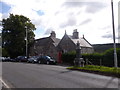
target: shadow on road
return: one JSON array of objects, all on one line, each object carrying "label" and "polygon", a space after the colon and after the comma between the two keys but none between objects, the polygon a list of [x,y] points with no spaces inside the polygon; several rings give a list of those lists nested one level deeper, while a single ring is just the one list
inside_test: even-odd
[{"label": "shadow on road", "polygon": [[71,72],[73,71],[69,70],[67,71],[62,71],[60,72],[61,74]]}]

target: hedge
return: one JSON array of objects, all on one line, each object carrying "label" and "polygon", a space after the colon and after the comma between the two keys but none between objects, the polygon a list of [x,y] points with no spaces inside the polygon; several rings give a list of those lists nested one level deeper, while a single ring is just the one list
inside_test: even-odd
[{"label": "hedge", "polygon": [[66,53],[62,54],[62,59],[63,63],[65,63],[73,65],[73,62],[76,56],[76,53],[74,52],[68,52],[70,53]]},{"label": "hedge", "polygon": [[[103,65],[108,66],[114,66],[114,49],[113,48],[106,50],[103,54]],[[118,48],[116,49],[117,53],[117,57],[118,65],[120,68],[120,48]]]},{"label": "hedge", "polygon": [[[101,65],[113,67],[114,65],[114,49],[112,48],[110,49],[109,49],[102,53],[98,53],[86,54],[82,54],[83,59],[86,61],[87,60],[91,62],[92,62],[93,65]],[[76,53],[74,52],[68,52],[70,53],[66,53],[62,54],[62,59],[63,63],[68,63],[73,65],[74,63],[73,62],[76,56]],[[118,48],[116,49],[117,53],[118,66],[120,67],[120,48]]]}]

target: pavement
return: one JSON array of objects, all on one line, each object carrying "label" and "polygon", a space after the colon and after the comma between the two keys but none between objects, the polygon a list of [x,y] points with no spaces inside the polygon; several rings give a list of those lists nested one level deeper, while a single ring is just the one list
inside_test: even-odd
[{"label": "pavement", "polygon": [[120,80],[118,78],[114,77],[100,75],[89,73],[77,71],[66,70],[66,66],[50,65],[38,64],[22,63],[4,62],[2,64],[2,78],[7,85],[11,88],[119,88],[120,84]]}]

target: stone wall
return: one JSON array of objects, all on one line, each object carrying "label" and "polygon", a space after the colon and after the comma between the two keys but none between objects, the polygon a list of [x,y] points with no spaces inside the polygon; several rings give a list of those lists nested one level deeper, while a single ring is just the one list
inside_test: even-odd
[{"label": "stone wall", "polygon": [[94,49],[93,48],[85,47],[81,47],[81,53],[87,53],[85,54],[89,53],[93,53],[94,51]]},{"label": "stone wall", "polygon": [[30,49],[30,56],[39,55],[47,55],[52,57],[56,60],[58,60],[58,55],[57,48],[54,46],[52,41],[50,39],[49,42],[48,42],[43,46],[44,45],[40,45],[38,44],[42,42],[38,42],[36,43],[35,41],[34,46],[33,45]]},{"label": "stone wall", "polygon": [[75,50],[75,45],[71,40],[69,37],[66,36],[65,35],[61,41],[58,46],[61,50],[63,52],[69,52]]}]

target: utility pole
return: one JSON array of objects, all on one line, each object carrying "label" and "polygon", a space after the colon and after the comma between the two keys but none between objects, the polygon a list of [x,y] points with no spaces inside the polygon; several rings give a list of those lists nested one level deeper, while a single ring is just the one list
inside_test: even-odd
[{"label": "utility pole", "polygon": [[111,4],[112,16],[112,22],[113,32],[113,36],[114,48],[114,67],[118,68],[117,67],[117,56],[116,49],[115,36],[115,30],[114,21],[114,17],[113,4],[113,0],[111,0]]},{"label": "utility pole", "polygon": [[27,35],[28,37],[27,32],[27,26],[26,29],[26,56],[28,59],[28,50],[27,52],[28,48],[28,46]]}]

